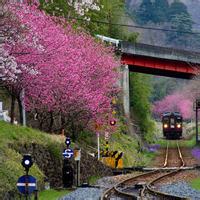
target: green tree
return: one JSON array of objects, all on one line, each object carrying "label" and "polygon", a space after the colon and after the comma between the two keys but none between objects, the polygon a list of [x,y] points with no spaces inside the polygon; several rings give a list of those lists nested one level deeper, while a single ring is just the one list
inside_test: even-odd
[{"label": "green tree", "polygon": [[172,17],[170,22],[171,24],[171,29],[176,30],[178,31],[176,32],[168,32],[167,35],[167,41],[169,44],[173,44],[177,46],[178,47],[186,47],[191,44],[191,34],[183,33],[186,32],[192,32],[192,25],[193,23],[190,15],[188,14],[190,13],[183,13],[175,15],[174,15],[173,19]]},{"label": "green tree", "polygon": [[153,21],[155,23],[162,23],[167,21],[167,17],[169,10],[169,4],[167,0],[155,0],[155,2],[153,4],[153,11],[152,9]]},{"label": "green tree", "polygon": [[181,0],[176,0],[170,5],[168,15],[169,22],[170,21],[177,15],[179,15],[184,13],[188,15],[190,14],[188,13],[186,5],[183,3],[179,1]]},{"label": "green tree", "polygon": [[183,32],[192,32],[192,28],[193,22],[191,16],[187,10],[187,9],[186,5],[178,0],[176,0],[170,5],[168,19],[170,26],[170,28],[177,31],[178,32],[166,32],[166,40],[167,44],[172,44],[177,47],[182,48],[184,48],[191,44],[191,35]]},{"label": "green tree", "polygon": [[150,99],[152,90],[151,85],[150,83],[149,85],[150,80],[150,76],[144,74],[136,73],[131,73],[130,76],[130,104],[132,112],[135,114],[140,126],[141,131],[144,137],[144,138],[148,138],[152,133],[154,128],[154,124],[152,120],[151,119],[151,108]]},{"label": "green tree", "polygon": [[140,6],[136,13],[137,21],[140,24],[147,24],[149,22],[153,21],[153,5],[151,1],[152,0],[143,0],[143,1]]},{"label": "green tree", "polygon": [[[125,13],[125,5],[124,0],[100,0],[101,9],[100,11],[96,11],[90,12],[90,14],[91,22],[89,22],[87,27],[92,34],[98,34],[105,35],[109,37],[118,38],[122,38],[124,34],[124,28],[120,27],[122,26],[112,25],[119,23],[121,20],[121,15],[122,17]],[[106,23],[101,23],[104,22]],[[98,22],[99,20],[99,24]]]},{"label": "green tree", "polygon": [[62,16],[67,17],[69,13],[69,12],[73,12],[74,15],[76,13],[74,12],[73,11],[66,2],[65,0],[58,0],[50,1],[40,0],[40,8],[44,10],[51,15],[60,16]]},{"label": "green tree", "polygon": [[104,35],[110,37],[128,40],[132,41],[134,40],[135,41],[138,35],[137,33],[130,33],[127,31],[127,27],[123,27],[119,25],[115,25],[117,24],[124,23],[122,16],[126,15],[125,5],[125,1],[123,0],[98,0],[99,4],[100,10],[91,10],[87,12],[85,12],[84,16],[79,15],[75,12],[74,8],[68,5],[65,0],[56,0],[47,2],[44,0],[40,0],[41,5],[40,7],[50,14],[53,15],[66,17],[69,20],[73,20],[75,17],[76,23],[75,25],[74,23],[74,27],[78,27],[80,26],[84,28],[88,31],[93,35],[97,34]]},{"label": "green tree", "polygon": [[162,77],[152,76],[151,81],[152,86],[153,90],[151,98],[151,102],[153,102],[161,100],[166,96],[173,93],[174,91],[183,87],[187,82],[187,80],[183,79],[172,78],[166,77]]}]

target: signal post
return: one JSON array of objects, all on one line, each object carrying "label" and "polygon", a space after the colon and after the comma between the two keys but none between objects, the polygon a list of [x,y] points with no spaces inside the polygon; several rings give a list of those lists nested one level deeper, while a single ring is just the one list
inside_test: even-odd
[{"label": "signal post", "polygon": [[196,99],[195,105],[194,108],[196,113],[195,117],[196,115],[196,144],[198,144],[200,142],[198,136],[198,111],[200,108],[200,99]]},{"label": "signal post", "polygon": [[[33,164],[33,162],[32,158],[30,154],[26,154],[22,156],[24,157],[23,158],[21,162],[21,163],[25,170],[26,174],[20,177],[19,178],[17,182],[17,188],[20,193],[24,195],[25,199],[25,200],[29,200],[31,199],[31,195],[34,191],[35,193],[35,195],[34,200],[36,200],[38,199],[37,192],[37,182],[36,178],[28,174],[29,172],[29,170]],[[21,200],[21,197],[20,198]]]}]

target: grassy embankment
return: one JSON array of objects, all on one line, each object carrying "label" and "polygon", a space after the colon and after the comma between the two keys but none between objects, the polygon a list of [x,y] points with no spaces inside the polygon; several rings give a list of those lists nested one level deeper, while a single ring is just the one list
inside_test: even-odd
[{"label": "grassy embankment", "polygon": [[195,178],[197,179],[193,179],[190,184],[192,188],[197,189],[195,190],[200,190],[200,178]]},{"label": "grassy embankment", "polygon": [[[64,137],[62,140],[55,136],[54,137],[39,131],[30,128],[18,126],[14,126],[4,122],[0,121],[0,178],[0,198],[7,191],[17,191],[16,186],[16,182],[18,178],[24,174],[24,170],[21,164],[22,155],[21,155],[14,149],[18,149],[17,147],[21,146],[25,144],[28,145],[32,143],[36,143],[42,145],[46,148],[55,156],[60,156],[60,147],[61,143],[64,143]],[[151,153],[147,151],[138,152],[139,147],[136,139],[127,135],[116,133],[112,135],[109,141],[110,146],[110,150],[115,150],[124,152],[123,160],[124,162],[124,167],[139,166],[147,165],[155,155],[155,153]],[[40,191],[44,183],[43,184],[44,175],[42,171],[41,171],[35,163],[30,170],[30,174],[36,177],[38,182],[38,187]],[[40,199],[48,199],[51,200],[50,197],[47,198],[46,195],[53,196],[52,200],[66,192],[67,191],[58,191],[51,190],[47,191],[39,192]],[[95,182],[98,177],[91,177],[91,183]]]},{"label": "grassy embankment", "polygon": [[[127,135],[119,133],[114,133],[109,140],[109,150],[114,151],[122,151],[123,153],[123,161],[124,167],[140,166],[144,166],[149,164],[154,156],[157,154],[146,150],[145,150],[141,152],[140,153],[137,139]],[[105,144],[105,140],[103,139],[100,141],[104,144]],[[103,144],[101,147],[103,148]]]},{"label": "grassy embankment", "polygon": [[[21,146],[25,144],[29,145],[33,142],[42,145],[48,149],[54,156],[60,156],[60,144],[62,141],[54,138],[42,132],[25,127],[11,125],[7,123],[0,121],[0,199],[2,199],[6,191],[16,191],[17,193],[16,183],[19,177],[24,175],[24,170],[21,164],[22,155],[21,155],[13,149],[18,149],[17,147]],[[29,174],[30,174],[37,178],[38,186],[39,191],[43,186],[44,175],[42,171],[38,167],[35,163],[31,168]],[[51,200],[50,196],[59,197],[57,196],[62,196],[63,193],[66,193],[66,191],[59,191],[49,190],[51,191],[46,191],[39,193],[40,199],[45,199]],[[45,197],[49,195],[48,199]],[[53,197],[52,200],[56,200]]]},{"label": "grassy embankment", "polygon": [[[186,147],[191,148],[195,146],[196,144],[196,140],[194,135],[193,137],[187,140],[181,140],[180,138],[179,143],[180,147]],[[169,147],[172,147],[170,148],[176,147],[177,140],[172,140],[160,139],[156,142],[158,142],[158,145],[159,143],[161,147],[166,147],[167,145],[168,140],[169,142]]]},{"label": "grassy embankment", "polygon": [[71,191],[65,190],[58,190],[60,191],[51,189],[50,190],[46,190],[39,193],[39,200],[56,200],[61,197],[69,193]]}]

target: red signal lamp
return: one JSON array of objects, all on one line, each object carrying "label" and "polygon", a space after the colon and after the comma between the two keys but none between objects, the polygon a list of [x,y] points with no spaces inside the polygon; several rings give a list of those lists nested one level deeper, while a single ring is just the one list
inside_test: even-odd
[{"label": "red signal lamp", "polygon": [[116,124],[116,120],[110,120],[110,125],[113,126]]}]

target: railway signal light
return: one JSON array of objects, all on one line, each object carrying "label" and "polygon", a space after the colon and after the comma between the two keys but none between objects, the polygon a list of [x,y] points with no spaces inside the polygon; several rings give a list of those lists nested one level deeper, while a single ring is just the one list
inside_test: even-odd
[{"label": "railway signal light", "polygon": [[198,108],[199,110],[200,106],[200,99],[196,99],[196,108]]},{"label": "railway signal light", "polygon": [[23,157],[22,162],[21,163],[23,167],[24,167],[27,172],[29,169],[33,164],[32,158],[30,154],[25,154]]},{"label": "railway signal light", "polygon": [[68,147],[71,143],[71,141],[69,137],[67,137],[65,141],[65,143]]},{"label": "railway signal light", "polygon": [[114,120],[110,120],[110,125],[113,126],[116,124],[116,120],[112,119]]}]

